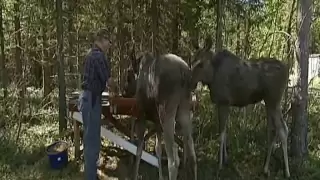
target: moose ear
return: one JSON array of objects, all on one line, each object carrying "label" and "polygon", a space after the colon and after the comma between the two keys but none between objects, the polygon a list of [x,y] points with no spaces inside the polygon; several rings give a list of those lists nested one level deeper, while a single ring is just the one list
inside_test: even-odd
[{"label": "moose ear", "polygon": [[211,49],[213,44],[212,39],[213,38],[209,35],[208,35],[205,40],[204,49]]}]

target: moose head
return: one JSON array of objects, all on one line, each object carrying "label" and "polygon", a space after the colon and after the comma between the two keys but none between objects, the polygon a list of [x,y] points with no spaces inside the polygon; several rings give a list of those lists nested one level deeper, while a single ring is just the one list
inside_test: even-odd
[{"label": "moose head", "polygon": [[205,41],[203,48],[201,48],[197,45],[194,45],[196,50],[196,52],[194,56],[191,64],[192,74],[191,85],[192,89],[195,89],[198,83],[198,82],[202,82],[204,84],[208,84],[212,81],[213,75],[213,70],[214,68],[212,63],[212,59],[215,53],[211,50],[212,46],[212,40],[210,36],[208,36]]}]

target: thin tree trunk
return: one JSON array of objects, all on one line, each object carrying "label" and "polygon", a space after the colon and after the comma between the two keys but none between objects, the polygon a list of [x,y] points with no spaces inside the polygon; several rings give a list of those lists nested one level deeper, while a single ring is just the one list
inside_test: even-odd
[{"label": "thin tree trunk", "polygon": [[[130,58],[131,62],[133,59],[131,58],[135,58],[136,44],[136,40],[135,42],[136,37],[135,37],[136,35],[135,30],[137,22],[135,19],[136,17],[136,13],[135,13],[137,6],[136,0],[132,0],[131,3],[131,9],[132,15],[131,13],[132,22],[131,20],[132,25],[131,32],[131,39],[132,51],[130,52],[131,56],[130,55],[131,60]],[[135,67],[136,66],[132,67],[135,68]]]},{"label": "thin tree trunk", "polygon": [[16,80],[17,90],[19,91],[18,96],[18,105],[19,103],[18,111],[18,120],[19,118],[18,130],[16,138],[16,141],[18,141],[20,132],[21,130],[21,124],[24,106],[24,93],[25,81],[23,78],[23,70],[21,57],[22,51],[21,47],[22,47],[21,37],[21,33],[20,14],[20,9],[19,4],[20,6],[20,0],[16,0],[14,4],[14,17],[15,37],[15,41],[16,45],[15,50],[15,56],[16,70],[15,75],[16,73]]},{"label": "thin tree trunk", "polygon": [[69,47],[68,48],[68,54],[69,58],[68,59],[69,71],[71,74],[74,73],[74,61],[75,57],[74,48],[75,36],[74,19],[74,15],[76,4],[75,0],[68,0],[68,36]]},{"label": "thin tree trunk", "polygon": [[1,77],[2,77],[1,81],[2,87],[4,90],[4,98],[6,98],[8,93],[7,90],[8,83],[6,67],[6,59],[4,47],[4,36],[3,19],[2,12],[4,7],[3,3],[1,0],[0,7],[0,40],[1,58],[0,60],[1,64]]},{"label": "thin tree trunk", "polygon": [[221,50],[223,46],[223,43],[222,38],[223,40],[222,33],[222,19],[223,15],[224,1],[222,0],[217,0],[216,9],[216,39],[216,51],[217,51]]},{"label": "thin tree trunk", "polygon": [[158,14],[159,16],[158,9],[158,4],[157,0],[152,0],[151,4],[152,20],[152,50],[155,55],[157,55],[159,52],[158,35],[159,30],[159,26],[158,19],[159,19]]},{"label": "thin tree trunk", "polygon": [[48,14],[48,8],[46,3],[45,0],[42,0],[41,3],[42,9],[41,14],[42,12],[41,25],[42,45],[42,60],[43,58],[42,65],[43,83],[42,82],[43,88],[43,96],[46,98],[50,93],[52,89],[51,86],[51,77],[50,79],[51,71],[51,64],[49,56],[49,49],[48,38],[47,34],[48,30],[47,28],[48,26],[47,22]]},{"label": "thin tree trunk", "polygon": [[14,4],[14,10],[15,14],[14,16],[15,36],[15,41],[16,45],[15,50],[15,55],[16,71],[15,76],[16,74],[16,81],[19,93],[19,115],[22,111],[23,107],[24,91],[23,93],[24,87],[24,81],[22,75],[23,77],[23,70],[21,56],[22,52],[21,45],[22,47],[21,37],[21,33],[20,14],[20,10],[19,3],[20,5],[20,0],[16,0]]},{"label": "thin tree trunk", "polygon": [[[286,46],[286,51],[285,51],[287,62],[288,60],[289,65],[289,69],[291,69],[294,63],[292,57],[293,59],[293,52],[294,52],[292,48],[292,40],[290,39],[288,39]],[[286,29],[287,34],[291,35],[292,34],[292,30],[293,18],[297,1],[295,0],[293,0],[291,7],[291,11],[290,11],[288,23],[287,30]]]},{"label": "thin tree trunk", "polygon": [[305,161],[308,155],[308,144],[307,140],[308,128],[308,119],[307,115],[308,101],[308,63],[309,53],[310,35],[310,31],[312,11],[311,7],[313,2],[310,0],[300,0],[299,7],[298,18],[299,22],[298,37],[298,48],[297,52],[298,68],[298,80],[296,92],[292,103],[293,111],[293,118],[292,137],[291,146],[292,154],[300,165]]},{"label": "thin tree trunk", "polygon": [[246,21],[245,24],[245,30],[244,45],[243,58],[249,58],[250,54],[250,36],[251,26],[250,11],[245,12],[247,13],[245,17],[246,17],[245,20]]},{"label": "thin tree trunk", "polygon": [[124,46],[125,42],[124,38],[124,29],[122,21],[123,17],[123,12],[122,12],[124,7],[123,2],[122,0],[118,0],[117,9],[118,7],[118,30],[117,34],[118,44],[119,52],[118,50],[119,63],[120,61],[118,68],[118,76],[119,88],[121,89],[117,89],[118,91],[123,92],[125,81],[125,71],[127,62],[126,61],[124,58],[124,50],[125,50]]},{"label": "thin tree trunk", "polygon": [[[82,71],[80,70],[81,62],[80,64],[81,59],[80,54],[80,39],[79,35],[81,26],[81,23],[79,27],[77,27],[76,34],[76,54],[77,70],[78,75],[77,78],[77,88],[80,89],[81,89],[81,83],[82,75]],[[76,16],[77,18],[77,22],[78,20],[78,15]]]},{"label": "thin tree trunk", "polygon": [[[192,45],[194,49],[198,49],[199,47],[199,29],[196,25],[197,20],[198,22],[198,18],[200,18],[201,14],[201,10],[198,6],[196,9],[195,16],[197,18],[194,22],[193,20],[193,26],[196,27],[192,29],[190,33],[190,40]],[[191,58],[189,58],[189,65],[191,65]],[[190,51],[190,57],[192,53]]]},{"label": "thin tree trunk", "polygon": [[38,52],[36,48],[33,47],[38,47],[37,38],[38,34],[34,34],[30,40],[31,41],[30,46],[25,45],[25,47],[29,47],[30,54],[28,55],[31,57],[29,57],[32,61],[32,68],[33,76],[32,80],[35,82],[31,83],[37,88],[41,88],[42,86],[42,76],[43,78],[42,71],[42,64],[41,59],[38,59]]},{"label": "thin tree trunk", "polygon": [[[285,53],[286,55],[286,59],[288,63],[289,67],[288,70],[288,74],[290,74],[290,70],[291,70],[294,63],[293,56],[292,41],[293,40],[289,39],[287,41]],[[293,0],[290,13],[289,16],[288,24],[286,32],[290,35],[292,34],[292,29],[293,17],[295,10],[296,4],[296,0]],[[288,85],[285,90],[284,97],[285,95],[284,99],[285,103],[284,101],[285,107],[288,103]]]},{"label": "thin tree trunk", "polygon": [[237,36],[236,49],[236,53],[239,57],[241,53],[241,28],[240,30],[241,26],[241,22],[240,11],[240,7],[242,6],[238,5],[237,8],[237,18],[238,16],[237,21]]},{"label": "thin tree trunk", "polygon": [[172,33],[173,37],[172,42],[172,53],[177,54],[178,52],[179,45],[180,33],[180,0],[174,0],[173,3],[173,7],[172,5],[173,10],[172,15],[173,13],[172,20]]},{"label": "thin tree trunk", "polygon": [[57,34],[57,61],[59,61],[58,75],[59,87],[59,132],[61,133],[65,130],[67,126],[66,117],[66,90],[65,81],[64,64],[63,43],[63,29],[62,8],[62,1],[64,0],[56,0],[56,10],[57,16],[56,20]]}]

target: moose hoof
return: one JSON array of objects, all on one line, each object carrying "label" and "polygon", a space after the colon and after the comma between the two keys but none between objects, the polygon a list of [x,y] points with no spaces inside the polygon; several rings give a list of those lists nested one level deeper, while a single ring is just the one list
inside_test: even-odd
[{"label": "moose hoof", "polygon": [[264,169],[264,174],[266,177],[270,177],[270,171],[266,169]]},{"label": "moose hoof", "polygon": [[229,161],[227,157],[224,157],[223,160],[223,165],[228,165],[229,163]]},{"label": "moose hoof", "polygon": [[290,173],[285,173],[284,176],[286,179],[290,179]]},{"label": "moose hoof", "polygon": [[215,177],[216,175],[216,179],[219,179],[220,175],[220,169],[216,172]]}]

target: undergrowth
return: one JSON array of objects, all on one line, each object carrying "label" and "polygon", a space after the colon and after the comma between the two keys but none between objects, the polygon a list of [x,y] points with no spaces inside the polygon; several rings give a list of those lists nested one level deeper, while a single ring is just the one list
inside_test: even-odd
[{"label": "undergrowth", "polygon": [[[73,152],[70,148],[70,162],[67,168],[60,170],[50,170],[48,159],[45,153],[45,147],[56,140],[61,138],[58,134],[58,107],[57,109],[58,100],[56,91],[51,94],[46,100],[42,99],[41,91],[30,89],[26,93],[24,110],[22,114],[18,115],[18,100],[12,88],[7,99],[1,99],[0,120],[0,175],[1,179],[9,180],[28,179],[32,180],[39,179],[49,180],[50,179],[70,180],[83,178],[81,171],[81,165],[73,160]],[[223,179],[237,180],[238,179],[248,180],[261,179],[268,179],[262,173],[264,159],[266,152],[266,123],[265,110],[263,104],[252,105],[242,109],[232,108],[230,115],[228,126],[228,150],[229,164],[218,174],[218,162],[217,158],[219,141],[218,140],[218,123],[214,107],[211,103],[207,90],[202,90],[197,93],[201,103],[194,116],[194,134],[196,150],[198,162],[198,179],[202,180]],[[305,164],[304,168],[298,171],[291,169],[291,172],[295,179],[320,179],[320,123],[319,119],[320,115],[320,99],[318,93],[312,93],[309,99],[309,161]],[[282,179],[283,175],[283,161],[281,148],[277,148],[273,154],[270,166],[271,173],[269,179]],[[153,174],[155,177],[149,177],[144,179],[152,179],[157,178],[157,170],[149,166],[145,173]],[[291,125],[291,119],[286,118],[289,129]],[[18,130],[21,124],[20,131]]]}]

